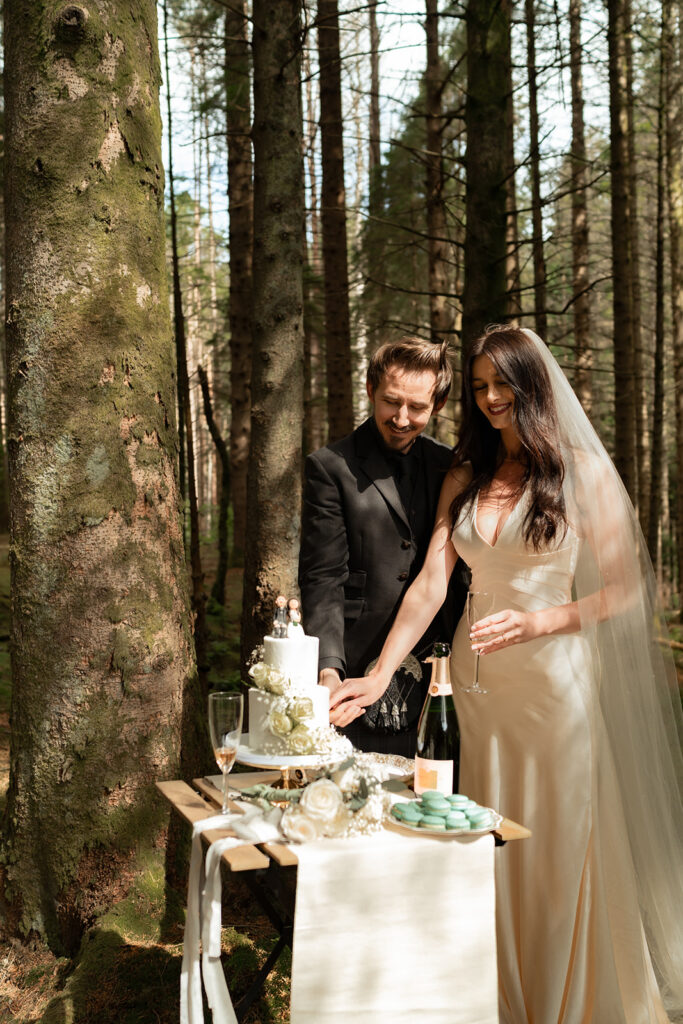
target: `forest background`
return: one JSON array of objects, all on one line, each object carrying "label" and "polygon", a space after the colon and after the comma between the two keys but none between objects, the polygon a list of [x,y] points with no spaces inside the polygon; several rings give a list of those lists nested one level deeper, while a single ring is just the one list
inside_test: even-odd
[{"label": "forest background", "polygon": [[[206,692],[215,686],[240,688],[248,656],[266,631],[276,593],[295,594],[303,454],[347,433],[369,413],[363,385],[368,357],[381,342],[407,333],[450,342],[456,369],[472,340],[487,323],[509,321],[530,327],[547,340],[611,454],[637,509],[669,622],[660,642],[682,651],[683,481],[683,116],[680,2],[627,0],[252,0],[50,3],[4,0],[2,275],[6,320],[0,377],[0,552],[6,555],[0,575],[0,714],[7,783],[0,854],[0,1021],[175,1021],[188,839],[155,796],[154,781],[212,769],[205,725]],[[274,932],[234,879],[229,898],[225,946],[231,988],[238,994],[254,964],[273,948]],[[285,956],[248,1020],[287,1020],[287,963]],[[453,444],[459,417],[458,388],[431,427],[440,440]]]}]

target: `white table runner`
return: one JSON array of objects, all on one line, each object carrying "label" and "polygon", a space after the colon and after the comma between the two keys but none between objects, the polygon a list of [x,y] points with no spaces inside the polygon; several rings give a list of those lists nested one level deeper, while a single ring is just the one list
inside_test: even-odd
[{"label": "white table runner", "polygon": [[292,967],[291,1024],[466,1024],[498,1024],[493,835],[452,839],[413,837],[386,830],[377,835],[353,839],[316,842],[297,847],[298,869]]},{"label": "white table runner", "polygon": [[[324,840],[296,846],[298,865],[292,965],[291,1024],[443,1024],[498,1024],[493,836],[446,838],[407,835],[384,829],[380,834],[352,839]],[[202,979],[215,1024],[237,1024],[220,963],[220,857],[224,849],[246,842],[263,841],[277,836],[275,816],[267,823],[252,805],[244,816],[212,817],[195,824],[181,983],[181,1024],[203,1024]],[[213,843],[203,864],[200,835],[203,830],[229,825],[242,836]]]}]

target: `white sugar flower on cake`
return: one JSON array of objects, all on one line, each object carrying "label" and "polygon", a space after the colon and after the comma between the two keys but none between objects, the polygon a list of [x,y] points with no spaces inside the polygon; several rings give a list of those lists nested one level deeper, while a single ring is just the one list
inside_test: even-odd
[{"label": "white sugar flower on cake", "polygon": [[285,693],[289,682],[282,672],[277,669],[262,662],[258,662],[249,669],[249,674],[258,688],[276,695],[281,695]]},{"label": "white sugar flower on cake", "polygon": [[285,711],[286,706],[283,701],[279,706],[274,706],[270,713],[268,720],[268,727],[275,737],[285,737],[291,732],[294,727],[294,722]]},{"label": "white sugar flower on cake", "polygon": [[298,755],[308,756],[314,752],[315,747],[313,734],[305,724],[297,724],[288,737],[288,746],[293,755]]},{"label": "white sugar flower on cake", "polygon": [[307,697],[298,697],[292,701],[290,707],[293,718],[298,722],[302,722],[314,718],[314,712],[313,701]]}]

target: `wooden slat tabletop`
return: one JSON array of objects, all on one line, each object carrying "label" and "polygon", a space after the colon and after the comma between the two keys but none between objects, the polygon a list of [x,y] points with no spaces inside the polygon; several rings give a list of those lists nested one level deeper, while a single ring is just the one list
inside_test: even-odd
[{"label": "wooden slat tabletop", "polygon": [[[263,771],[258,772],[230,775],[230,784],[232,788],[248,788],[259,783],[272,783],[280,779],[280,773],[276,771]],[[283,843],[270,842],[261,844],[261,848],[278,864],[283,867],[294,866],[298,865],[298,859],[292,847]],[[206,778],[193,779],[193,785],[205,796],[220,807],[222,800],[222,794],[210,780]]]},{"label": "wooden slat tabletop", "polygon": [[[158,782],[157,787],[186,820],[191,825],[219,809],[223,800],[221,793],[209,778],[198,778],[193,780],[194,789],[182,781]],[[266,867],[270,858],[282,867],[297,866],[298,860],[294,847],[282,843],[270,842],[259,845],[238,847],[225,853],[223,858],[233,871],[240,871]],[[228,778],[232,789],[246,788],[263,782],[272,783],[281,776],[276,770],[244,773],[236,773]],[[494,833],[502,841],[525,839],[531,836],[531,832],[523,826],[505,817]],[[206,840],[210,842],[231,834],[227,829],[204,833]],[[240,810],[239,806],[230,802],[231,809]]]},{"label": "wooden slat tabletop", "polygon": [[[181,780],[157,782],[156,787],[190,825],[215,813],[218,808],[205,800],[186,783]],[[243,845],[227,851],[223,854],[223,859],[233,872],[245,871],[269,867],[269,857],[255,845]],[[227,828],[203,832],[203,839],[209,844],[234,834]],[[240,809],[234,804],[234,809]]]}]

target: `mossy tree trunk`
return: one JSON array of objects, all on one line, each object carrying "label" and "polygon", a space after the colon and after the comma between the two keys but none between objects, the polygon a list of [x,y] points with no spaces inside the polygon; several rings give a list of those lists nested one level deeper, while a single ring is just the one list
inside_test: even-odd
[{"label": "mossy tree trunk", "polygon": [[504,322],[508,315],[506,263],[507,254],[508,188],[506,159],[508,134],[511,130],[508,107],[510,52],[510,0],[469,0],[466,11],[468,84],[465,108],[466,136],[466,226],[464,248],[464,283],[462,329],[462,345],[465,352],[487,323]]},{"label": "mossy tree trunk", "polygon": [[275,597],[281,592],[292,596],[296,588],[301,496],[301,447],[303,416],[303,229],[304,205],[300,74],[301,52],[301,0],[253,0],[254,107],[254,282],[251,438],[248,479],[247,543],[245,567],[242,636],[242,652],[245,659],[270,629]]},{"label": "mossy tree trunk", "polygon": [[14,934],[45,936],[53,948],[73,952],[88,924],[120,886],[120,871],[138,844],[155,834],[166,815],[152,783],[177,771],[183,692],[194,676],[187,579],[179,517],[173,360],[166,279],[156,12],[151,0],[122,1],[114,5],[37,5],[26,0],[5,3],[7,142],[7,304],[11,482],[12,654],[13,689],[10,781],[2,850],[4,907]]}]

